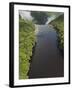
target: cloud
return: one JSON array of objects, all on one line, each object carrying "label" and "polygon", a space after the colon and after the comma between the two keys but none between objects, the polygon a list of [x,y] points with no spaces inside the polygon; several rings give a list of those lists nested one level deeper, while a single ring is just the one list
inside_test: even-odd
[{"label": "cloud", "polygon": [[26,11],[20,10],[19,13],[23,19],[32,20],[33,19],[31,15],[30,14],[31,12],[30,11]]}]

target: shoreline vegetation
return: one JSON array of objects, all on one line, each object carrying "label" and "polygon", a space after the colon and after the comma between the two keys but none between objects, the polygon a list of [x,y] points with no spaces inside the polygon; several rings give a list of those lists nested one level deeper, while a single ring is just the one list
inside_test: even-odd
[{"label": "shoreline vegetation", "polygon": [[61,15],[54,20],[49,23],[49,24],[54,25],[52,26],[56,29],[57,35],[58,46],[61,51],[64,52],[64,14]]},{"label": "shoreline vegetation", "polygon": [[32,56],[32,50],[35,45],[36,38],[35,33],[35,27],[33,23],[31,21],[22,19],[19,15],[19,79],[27,79],[28,77],[28,73],[30,65],[30,61]]}]

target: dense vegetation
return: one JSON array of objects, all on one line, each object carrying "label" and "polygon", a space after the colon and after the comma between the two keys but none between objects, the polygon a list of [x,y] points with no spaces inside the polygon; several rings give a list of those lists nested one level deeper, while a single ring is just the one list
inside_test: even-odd
[{"label": "dense vegetation", "polygon": [[61,15],[50,23],[51,24],[56,28],[58,40],[59,47],[62,51],[64,47],[64,14],[63,14]]},{"label": "dense vegetation", "polygon": [[39,24],[45,24],[48,19],[47,20],[48,16],[47,12],[35,11],[32,12],[31,10],[31,15],[33,18],[34,23]]},{"label": "dense vegetation", "polygon": [[35,44],[35,34],[34,30],[35,32],[35,27],[33,23],[30,21],[22,19],[20,15],[19,18],[19,79],[27,79],[28,77],[27,73],[28,74],[30,64],[29,61],[31,59],[32,53],[32,49]]}]

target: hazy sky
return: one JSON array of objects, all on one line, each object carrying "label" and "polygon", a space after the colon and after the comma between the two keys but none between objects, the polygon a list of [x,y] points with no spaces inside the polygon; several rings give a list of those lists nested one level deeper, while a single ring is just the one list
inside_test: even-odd
[{"label": "hazy sky", "polygon": [[26,11],[20,10],[19,13],[20,14],[22,18],[26,19],[31,20],[33,19],[31,15],[30,16],[30,11]]}]

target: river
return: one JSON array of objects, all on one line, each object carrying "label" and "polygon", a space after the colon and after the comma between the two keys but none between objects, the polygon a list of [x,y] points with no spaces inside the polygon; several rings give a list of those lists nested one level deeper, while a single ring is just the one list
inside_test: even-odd
[{"label": "river", "polygon": [[36,25],[37,29],[36,34],[37,38],[37,42],[34,52],[30,66],[29,74],[29,78],[46,78],[50,77],[48,78],[52,77],[50,78],[55,77],[63,77],[64,75],[64,60],[62,55],[57,46],[57,36],[56,32],[52,26],[48,25]]}]

